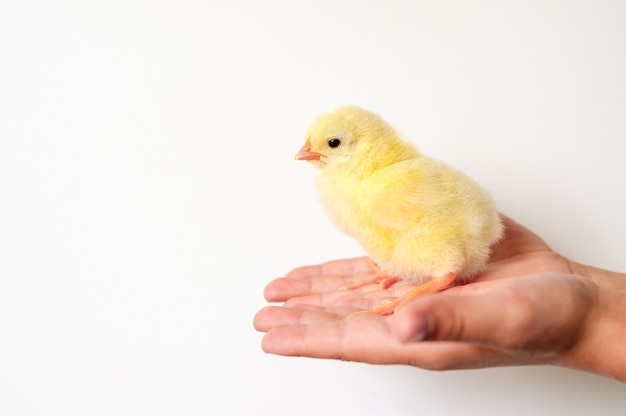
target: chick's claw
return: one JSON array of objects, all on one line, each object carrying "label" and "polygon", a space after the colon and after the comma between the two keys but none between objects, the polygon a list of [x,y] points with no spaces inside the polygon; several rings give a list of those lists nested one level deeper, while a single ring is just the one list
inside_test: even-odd
[{"label": "chick's claw", "polygon": [[451,273],[440,279],[433,278],[407,292],[404,295],[393,300],[387,300],[383,302],[377,307],[362,312],[366,313],[376,313],[383,316],[393,314],[395,310],[417,297],[427,294],[435,293],[444,289],[452,285],[458,273]]},{"label": "chick's claw", "polygon": [[342,288],[341,290],[352,290],[366,286],[372,284],[378,284],[380,289],[384,290],[390,287],[397,282],[403,280],[396,276],[389,275],[389,274],[381,269],[372,259],[368,259],[368,265],[373,269],[373,274],[369,275],[363,279]]},{"label": "chick's claw", "polygon": [[366,286],[372,284],[378,284],[381,290],[387,289],[397,282],[403,280],[398,277],[394,276],[389,276],[384,272],[380,271],[370,275],[363,279],[342,288],[342,290],[352,290]]},{"label": "chick's claw", "polygon": [[361,313],[378,314],[384,316],[393,314],[398,306],[403,303],[403,297],[400,297],[393,300],[387,300],[383,301],[380,305],[374,308],[359,312]]},{"label": "chick's claw", "polygon": [[386,289],[390,287],[394,284],[402,280],[399,277],[395,276],[388,276],[379,281],[379,288],[382,290]]}]

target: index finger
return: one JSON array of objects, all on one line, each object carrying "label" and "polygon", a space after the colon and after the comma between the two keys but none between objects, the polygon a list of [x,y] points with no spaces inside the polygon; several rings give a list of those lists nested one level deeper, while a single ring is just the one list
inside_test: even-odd
[{"label": "index finger", "polygon": [[296,268],[290,271],[285,277],[293,278],[296,279],[327,275],[334,275],[347,277],[360,273],[371,272],[371,269],[368,257],[357,257],[355,258],[336,260],[326,262],[316,265],[310,265]]},{"label": "index finger", "polygon": [[348,286],[371,272],[368,257],[361,257],[359,258],[337,260],[315,265],[301,267],[293,270],[284,277],[275,279],[266,286],[264,292],[264,297],[269,301],[284,301],[292,297],[325,293],[335,291],[342,287]]}]

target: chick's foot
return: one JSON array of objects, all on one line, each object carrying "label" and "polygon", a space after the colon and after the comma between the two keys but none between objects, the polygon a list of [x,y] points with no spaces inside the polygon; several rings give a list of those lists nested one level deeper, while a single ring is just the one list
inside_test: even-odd
[{"label": "chick's foot", "polygon": [[404,295],[393,300],[386,301],[377,307],[362,312],[365,313],[376,313],[380,315],[389,315],[394,313],[396,309],[397,309],[406,303],[421,295],[435,293],[448,287],[453,283],[458,273],[451,273],[439,279],[433,278],[407,292]]},{"label": "chick's foot", "polygon": [[402,279],[396,276],[392,276],[387,273],[380,268],[375,262],[369,259],[369,264],[372,269],[374,273],[368,276],[363,279],[342,288],[342,290],[351,290],[363,287],[372,284],[378,284],[381,291],[390,287],[394,284]]}]

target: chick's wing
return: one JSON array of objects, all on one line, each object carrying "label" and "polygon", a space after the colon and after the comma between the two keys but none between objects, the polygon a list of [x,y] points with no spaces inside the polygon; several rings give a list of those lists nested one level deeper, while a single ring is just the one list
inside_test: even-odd
[{"label": "chick's wing", "polygon": [[375,173],[362,183],[360,193],[366,211],[371,220],[383,227],[400,230],[409,227],[430,216],[446,210],[447,206],[453,202],[453,198],[445,170],[439,163],[425,159],[412,159],[396,163],[380,170]]}]

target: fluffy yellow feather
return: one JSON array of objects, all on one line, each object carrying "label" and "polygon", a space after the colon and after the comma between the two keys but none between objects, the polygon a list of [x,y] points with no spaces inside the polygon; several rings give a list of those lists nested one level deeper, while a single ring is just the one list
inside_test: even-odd
[{"label": "fluffy yellow feather", "polygon": [[503,231],[499,216],[489,195],[479,184],[457,169],[421,154],[413,145],[403,140],[395,130],[377,114],[355,106],[343,106],[315,118],[307,128],[305,144],[296,155],[296,159],[309,161],[318,169],[317,186],[322,203],[330,217],[340,229],[357,240],[380,269],[376,281],[384,280],[380,276],[393,276],[417,284],[426,283],[424,288],[388,307],[372,310],[381,314],[392,313],[393,309],[417,294],[439,290],[455,281],[468,281],[483,269],[489,257],[491,246],[501,238]]}]

